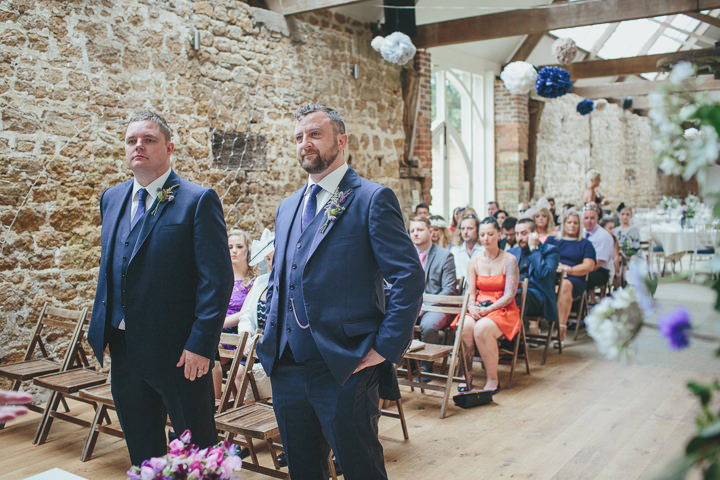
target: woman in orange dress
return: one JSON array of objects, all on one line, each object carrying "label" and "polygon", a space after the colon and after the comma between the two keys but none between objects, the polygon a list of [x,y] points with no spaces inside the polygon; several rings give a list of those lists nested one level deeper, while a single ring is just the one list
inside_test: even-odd
[{"label": "woman in orange dress", "polygon": [[[495,218],[489,216],[481,222],[479,228],[479,239],[485,251],[470,260],[467,275],[467,282],[469,293],[476,303],[468,308],[469,315],[465,317],[462,335],[470,371],[467,377],[470,382],[472,378],[472,360],[476,348],[482,360],[487,374],[483,390],[497,391],[499,384],[497,368],[499,359],[497,339],[503,335],[511,341],[520,329],[520,312],[515,300],[519,278],[519,272],[516,258],[500,249],[498,243],[500,236],[500,228]],[[460,391],[470,389],[471,385],[461,386]]]}]

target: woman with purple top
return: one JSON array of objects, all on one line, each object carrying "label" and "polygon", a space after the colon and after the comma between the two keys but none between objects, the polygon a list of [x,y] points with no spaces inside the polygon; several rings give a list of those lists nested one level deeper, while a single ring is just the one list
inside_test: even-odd
[{"label": "woman with purple top", "polygon": [[[228,233],[228,244],[234,276],[234,284],[222,332],[228,333],[236,333],[241,309],[257,275],[254,267],[250,267],[249,263],[250,257],[250,239],[247,233],[238,229],[231,229]],[[222,385],[222,372],[219,359],[213,369],[213,380],[216,398],[220,397]]]}]

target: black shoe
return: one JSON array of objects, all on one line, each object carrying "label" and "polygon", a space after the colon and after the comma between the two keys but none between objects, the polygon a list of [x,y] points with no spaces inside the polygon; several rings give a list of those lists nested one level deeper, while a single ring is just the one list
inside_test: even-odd
[{"label": "black shoe", "polygon": [[277,455],[277,457],[278,463],[280,467],[286,467],[287,465],[287,455],[284,451]]},{"label": "black shoe", "polygon": [[250,455],[250,451],[249,448],[245,447],[242,447],[238,453],[241,459],[242,458],[243,459],[249,456]]}]

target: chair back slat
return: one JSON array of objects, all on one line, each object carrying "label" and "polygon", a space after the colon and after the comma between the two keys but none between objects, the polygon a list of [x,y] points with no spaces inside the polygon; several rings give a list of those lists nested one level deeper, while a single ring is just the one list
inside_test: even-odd
[{"label": "chair back slat", "polygon": [[75,324],[79,317],[79,311],[56,307],[48,306],[46,310],[46,314],[55,317],[59,317],[68,320],[70,320],[72,324],[72,328],[74,328]]},{"label": "chair back slat", "polygon": [[233,353],[232,361],[227,376],[226,383],[221,395],[217,411],[222,412],[226,410],[231,404],[232,395],[238,396],[236,386],[234,381],[241,363],[245,348],[249,335],[247,332],[241,332],[238,334],[221,333],[220,341],[220,345],[232,345],[236,347]]},{"label": "chair back slat", "polygon": [[[253,367],[257,358],[256,353],[256,347],[263,334],[257,333],[250,340],[249,354],[246,357],[243,374],[240,379],[240,385],[233,404],[234,408],[244,404],[247,389],[251,382],[254,381],[253,371]],[[253,393],[256,401],[260,400],[257,387],[253,388]]]},{"label": "chair back slat", "polygon": [[459,305],[457,306],[445,306],[435,305],[423,304],[422,309],[425,312],[435,312],[447,314],[459,314],[461,309]]},{"label": "chair back slat", "polygon": [[73,331],[76,326],[77,322],[71,322],[49,318],[44,320],[44,326],[49,327],[53,327],[65,329],[69,331]]}]

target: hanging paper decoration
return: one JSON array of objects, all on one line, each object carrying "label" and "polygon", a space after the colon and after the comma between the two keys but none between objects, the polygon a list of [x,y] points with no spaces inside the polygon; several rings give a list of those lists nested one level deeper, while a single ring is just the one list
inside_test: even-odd
[{"label": "hanging paper decoration", "polygon": [[416,49],[411,40],[407,35],[401,32],[394,32],[386,37],[378,36],[371,41],[371,45],[373,49],[379,52],[386,61],[400,65],[406,64],[409,60],[413,58],[416,52]]},{"label": "hanging paper decoration", "polygon": [[626,110],[631,109],[633,104],[633,100],[632,97],[628,96],[623,101],[622,107]]},{"label": "hanging paper decoration", "polygon": [[569,73],[565,70],[559,67],[543,67],[538,73],[536,84],[536,90],[539,96],[550,98],[555,98],[567,94],[573,83],[570,79]]},{"label": "hanging paper decoration", "polygon": [[594,110],[594,103],[593,101],[588,99],[584,99],[577,104],[576,109],[578,113],[582,115],[586,115],[590,113]]},{"label": "hanging paper decoration", "polygon": [[516,61],[508,64],[503,70],[500,77],[507,89],[513,94],[526,94],[534,87],[537,77],[537,72],[535,68],[532,64],[522,61]]},{"label": "hanging paper decoration", "polygon": [[602,98],[595,100],[595,110],[599,111],[604,109],[607,106],[608,102],[606,99]]},{"label": "hanging paper decoration", "polygon": [[554,41],[552,45],[552,49],[553,55],[558,62],[563,65],[570,64],[575,59],[578,49],[573,39],[567,37],[559,38]]}]

